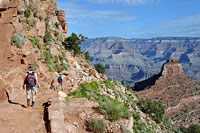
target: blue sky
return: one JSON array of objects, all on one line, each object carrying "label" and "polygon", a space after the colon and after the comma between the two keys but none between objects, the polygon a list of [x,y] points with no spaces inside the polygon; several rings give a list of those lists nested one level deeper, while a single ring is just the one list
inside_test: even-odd
[{"label": "blue sky", "polygon": [[90,38],[102,37],[109,36],[117,36],[125,38],[141,38],[164,37],[200,37],[200,0],[56,0],[59,9],[65,10],[66,16],[66,20],[68,23],[68,37],[73,32],[77,34],[81,34]]}]

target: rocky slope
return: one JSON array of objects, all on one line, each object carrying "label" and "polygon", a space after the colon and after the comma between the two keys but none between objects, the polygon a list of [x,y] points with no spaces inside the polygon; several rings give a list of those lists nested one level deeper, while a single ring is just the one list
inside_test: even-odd
[{"label": "rocky slope", "polygon": [[[65,20],[65,14],[63,10],[58,10],[55,1],[51,0],[16,0],[8,1],[10,0],[5,0],[1,1],[0,10],[0,29],[1,33],[0,40],[1,45],[0,54],[0,94],[0,99],[4,99],[5,95],[4,90],[22,89],[23,82],[27,67],[31,64],[35,65],[40,81],[41,88],[47,89],[55,86],[56,77],[58,76],[57,69],[56,67],[62,63],[66,66],[63,72],[65,78],[68,86],[65,86],[66,90],[69,90],[76,87],[76,83],[72,83],[72,81],[79,82],[83,80],[99,79],[91,75],[90,79],[88,79],[88,75],[87,72],[90,71],[94,74],[101,79],[97,72],[83,59],[77,57],[73,57],[70,52],[65,51],[61,44],[67,36],[67,24]],[[12,40],[13,36],[15,41],[18,39],[26,43],[22,47],[16,47],[16,44]],[[80,65],[87,66],[89,67],[80,67]],[[56,71],[53,73],[48,71]],[[49,38],[47,33],[50,33]]]},{"label": "rocky slope", "polygon": [[160,72],[160,68],[165,61],[170,58],[174,58],[179,60],[183,67],[184,73],[189,77],[193,79],[200,79],[199,75],[200,75],[199,63],[200,47],[200,38],[196,37],[169,37],[146,39],[126,39],[114,37],[101,37],[103,38],[90,39],[86,42],[81,45],[84,52],[89,51],[91,55],[91,60],[92,64],[103,63],[106,67],[106,74],[110,80],[112,77],[114,80],[118,80],[124,84],[128,84],[132,86],[134,85],[134,83],[148,78]]},{"label": "rocky slope", "polygon": [[193,123],[195,124],[199,124],[200,122],[199,116],[200,116],[199,112],[200,106],[199,107],[200,95],[200,82],[198,81],[194,81],[190,79],[186,76],[183,73],[182,67],[180,63],[178,63],[178,60],[168,60],[163,66],[161,72],[157,75],[151,78],[141,82],[137,83],[136,84],[134,89],[138,91],[138,92],[134,92],[138,95],[143,98],[150,98],[158,101],[162,103],[165,107],[165,117],[171,119],[169,120],[177,126],[183,125],[187,126]]}]

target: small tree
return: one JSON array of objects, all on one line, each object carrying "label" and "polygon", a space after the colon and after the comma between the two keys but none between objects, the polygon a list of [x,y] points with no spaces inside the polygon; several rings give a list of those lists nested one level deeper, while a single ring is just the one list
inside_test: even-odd
[{"label": "small tree", "polygon": [[83,52],[81,52],[81,48],[80,48],[79,44],[82,44],[80,43],[84,41],[88,38],[86,37],[85,37],[82,35],[81,34],[78,36],[74,33],[72,33],[71,36],[67,37],[63,43],[64,47],[65,45],[65,49],[66,49],[73,52],[74,55],[79,55]]},{"label": "small tree", "polygon": [[88,51],[84,53],[85,59],[88,61],[90,61],[90,55],[89,51]]},{"label": "small tree", "polygon": [[105,72],[105,68],[102,64],[98,63],[97,65],[96,63],[95,69],[100,73],[104,74]]}]

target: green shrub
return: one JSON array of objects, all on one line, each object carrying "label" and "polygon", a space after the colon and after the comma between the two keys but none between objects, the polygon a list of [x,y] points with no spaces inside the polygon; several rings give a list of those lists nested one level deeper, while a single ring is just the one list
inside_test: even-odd
[{"label": "green shrub", "polygon": [[88,51],[84,53],[85,59],[88,61],[90,61],[90,55],[89,51]]},{"label": "green shrub", "polygon": [[54,63],[56,64],[55,67],[55,71],[60,72],[62,72],[64,70],[68,70],[69,68],[69,66],[68,65],[64,63],[65,58],[63,57],[63,53],[62,55],[54,56]]},{"label": "green shrub", "polygon": [[29,18],[31,14],[31,13],[30,9],[26,8],[24,12],[24,16],[27,18]]},{"label": "green shrub", "polygon": [[66,70],[70,69],[69,68],[69,67],[66,63],[64,66],[65,71]]},{"label": "green shrub", "polygon": [[33,15],[36,19],[37,18],[39,17],[38,12],[36,9],[33,13]]},{"label": "green shrub", "polygon": [[59,32],[55,31],[53,31],[55,37],[58,37],[59,36]]},{"label": "green shrub", "polygon": [[63,62],[64,61],[64,57],[61,55],[58,56],[60,61]]},{"label": "green shrub", "polygon": [[130,85],[127,85],[126,88],[128,90],[132,89],[131,88]]},{"label": "green shrub", "polygon": [[99,120],[95,119],[93,119],[89,121],[88,124],[88,130],[96,133],[101,133],[105,132],[106,128],[106,123],[104,119]]},{"label": "green shrub", "polygon": [[118,81],[114,81],[114,83],[113,81],[114,85],[120,85],[122,84]]},{"label": "green shrub", "polygon": [[69,93],[69,96],[77,97],[81,98],[84,97],[88,99],[89,100],[93,100],[91,99],[95,100],[99,99],[100,95],[98,92],[99,92],[98,87],[98,83],[94,81],[93,81],[90,83],[85,82],[80,84],[77,90],[74,91]]},{"label": "green shrub", "polygon": [[52,45],[52,37],[50,32],[46,32],[43,40],[44,40],[45,43],[49,45]]},{"label": "green shrub", "polygon": [[45,46],[44,45],[40,43],[40,41],[37,37],[33,36],[28,36],[28,37],[31,41],[32,46],[34,47],[38,47],[40,49],[44,49]]},{"label": "green shrub", "polygon": [[49,50],[45,51],[44,51],[41,56],[45,61],[45,62],[48,67],[50,72],[53,72],[54,70],[54,66],[53,57],[51,53],[50,54]]},{"label": "green shrub", "polygon": [[69,101],[69,96],[66,96],[64,101],[67,102]]},{"label": "green shrub", "polygon": [[58,56],[54,56],[54,63],[59,63],[59,59]]},{"label": "green shrub", "polygon": [[168,132],[179,133],[182,131],[180,129],[176,129],[173,124],[168,121],[167,119],[163,119],[160,124],[161,128],[161,129],[165,131],[166,129]]},{"label": "green shrub", "polygon": [[113,89],[114,89],[115,85],[109,80],[104,80],[103,82],[106,86],[106,88]]},{"label": "green shrub", "polygon": [[70,92],[69,91],[68,96],[73,96],[73,98],[82,98],[83,97],[82,94],[81,90],[79,89],[76,90],[72,92]]},{"label": "green shrub", "polygon": [[49,24],[47,24],[47,30],[50,31],[51,31],[51,25]]},{"label": "green shrub", "polygon": [[189,126],[187,130],[188,130],[188,133],[200,133],[200,126],[196,124],[193,124]]},{"label": "green shrub", "polygon": [[96,81],[92,81],[90,84],[93,89],[93,90],[97,90],[99,87],[98,83]]},{"label": "green shrub", "polygon": [[79,43],[80,45],[82,41],[86,41],[84,40],[88,38],[81,35],[81,33],[78,37],[75,33],[72,33],[71,36],[67,37],[63,43],[63,45],[64,45],[66,50],[72,51],[75,56],[78,55],[79,55],[83,52],[81,52],[81,47],[80,49]]},{"label": "green shrub", "polygon": [[59,29],[59,23],[57,22],[56,21],[53,25],[53,27]]},{"label": "green shrub", "polygon": [[127,106],[123,104],[119,101],[116,99],[106,99],[106,101],[101,103],[100,102],[99,108],[99,112],[107,116],[109,120],[117,120],[121,118],[127,118],[131,117],[132,113],[129,110]]},{"label": "green shrub", "polygon": [[98,63],[99,64],[96,64],[95,68],[97,71],[98,72],[104,74],[105,72],[105,68],[102,64]]},{"label": "green shrub", "polygon": [[27,23],[29,26],[31,23],[29,19],[24,17],[23,19],[23,23]]},{"label": "green shrub", "polygon": [[145,133],[151,133],[153,132],[149,129],[147,127],[143,121],[141,120],[137,120],[139,121],[134,121],[133,126],[134,133],[142,133],[140,132]]},{"label": "green shrub", "polygon": [[200,133],[200,126],[196,124],[192,124],[187,128],[186,128],[182,126],[179,127],[180,131],[182,131],[184,133]]},{"label": "green shrub", "polygon": [[140,114],[138,112],[134,112],[136,113],[133,113],[133,116],[134,120],[138,121],[139,119],[140,121]]},{"label": "green shrub", "polygon": [[57,71],[59,73],[63,71],[65,69],[64,66],[63,66],[60,64],[56,64],[55,67],[55,71]]},{"label": "green shrub", "polygon": [[145,113],[149,114],[149,115],[152,119],[158,123],[160,123],[162,121],[164,112],[164,108],[163,105],[158,102],[150,100],[151,99],[139,99],[139,101],[137,103],[138,106],[141,110],[142,111]]},{"label": "green shrub", "polygon": [[12,36],[11,41],[19,48],[20,48],[25,44],[25,40],[23,36],[19,33],[16,33]]}]

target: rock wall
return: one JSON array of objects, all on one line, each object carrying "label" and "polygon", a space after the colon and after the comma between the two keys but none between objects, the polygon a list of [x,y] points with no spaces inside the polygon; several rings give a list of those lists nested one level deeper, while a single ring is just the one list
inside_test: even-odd
[{"label": "rock wall", "polygon": [[11,38],[13,34],[16,30],[14,26],[13,27],[13,23],[17,21],[16,17],[17,15],[17,7],[19,4],[20,3],[16,0],[11,1],[7,0],[1,0],[0,3],[0,48],[1,46],[0,53],[0,100],[4,99],[5,97],[4,93],[5,85],[5,80],[3,76],[4,72],[5,73],[7,66],[8,68],[8,63],[7,58],[10,51],[9,47],[11,40]]},{"label": "rock wall", "polygon": [[[48,52],[49,51],[52,56],[58,56],[62,55],[62,57],[67,58],[63,61],[69,66],[69,69],[62,72],[64,76],[64,86],[63,84],[64,91],[68,91],[72,89],[76,89],[79,83],[85,81],[106,79],[105,75],[100,75],[95,71],[93,67],[86,62],[82,57],[74,57],[71,53],[63,49],[62,43],[67,36],[67,23],[65,20],[65,12],[57,9],[56,1],[52,0],[0,0],[0,64],[0,100],[6,100],[5,90],[12,94],[12,90],[22,89],[24,81],[28,66],[32,63],[36,68],[36,72],[39,78],[40,90],[50,89],[58,89],[57,78],[59,74],[55,71],[51,73],[45,61],[41,56],[44,52]],[[20,48],[16,47],[16,46],[11,40],[11,39],[15,33],[21,34],[23,39],[25,40],[25,44]],[[44,44],[44,35],[49,32],[52,38],[50,44]],[[38,44],[33,45],[34,41],[33,36],[39,40]],[[25,14],[25,10],[30,10],[30,16],[26,17]]]}]

